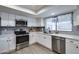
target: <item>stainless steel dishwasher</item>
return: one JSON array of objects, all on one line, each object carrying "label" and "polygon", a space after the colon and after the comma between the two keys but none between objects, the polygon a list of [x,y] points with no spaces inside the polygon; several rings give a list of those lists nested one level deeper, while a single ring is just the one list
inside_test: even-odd
[{"label": "stainless steel dishwasher", "polygon": [[61,54],[65,54],[65,38],[62,37],[52,36],[52,50],[56,52]]}]

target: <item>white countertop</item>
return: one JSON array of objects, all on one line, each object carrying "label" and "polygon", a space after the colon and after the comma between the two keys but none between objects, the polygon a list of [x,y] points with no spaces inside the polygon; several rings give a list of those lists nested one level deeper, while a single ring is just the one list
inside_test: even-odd
[{"label": "white countertop", "polygon": [[63,37],[66,38],[70,39],[79,40],[79,36],[77,35],[72,35],[66,34],[62,34],[58,33],[60,34],[56,34],[44,33],[42,31],[42,34],[53,36]]},{"label": "white countertop", "polygon": [[0,38],[7,37],[15,36],[15,34],[2,34],[1,36],[0,34]]},{"label": "white countertop", "polygon": [[60,34],[54,34],[56,33],[53,34],[41,32],[37,32],[39,33],[50,36],[55,36],[62,37],[70,39],[79,40],[79,36],[78,35],[74,35],[64,34],[58,33]]},{"label": "white countertop", "polygon": [[79,36],[75,35],[71,35],[65,34],[48,34],[52,36],[57,36],[66,38],[79,40]]}]

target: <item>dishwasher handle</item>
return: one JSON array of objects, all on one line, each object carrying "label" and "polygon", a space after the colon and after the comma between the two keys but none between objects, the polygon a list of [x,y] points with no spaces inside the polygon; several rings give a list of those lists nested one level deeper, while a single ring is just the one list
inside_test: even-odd
[{"label": "dishwasher handle", "polygon": [[65,38],[61,37],[53,37],[57,40],[65,40]]}]

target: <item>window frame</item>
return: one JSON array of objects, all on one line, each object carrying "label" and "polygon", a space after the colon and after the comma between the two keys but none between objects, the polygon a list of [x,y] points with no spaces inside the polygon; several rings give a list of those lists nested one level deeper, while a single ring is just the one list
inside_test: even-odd
[{"label": "window frame", "polygon": [[[59,32],[72,32],[73,30],[73,12],[70,12],[61,14],[55,16],[45,17],[44,20],[50,18],[57,18],[56,23],[56,30],[52,30],[55,31],[59,31],[58,29],[57,28],[58,16],[66,15],[67,14],[71,14],[71,20],[72,30],[70,31],[61,31]],[[46,23],[45,24],[46,26]]]},{"label": "window frame", "polygon": [[[62,14],[57,16],[57,22],[58,22],[58,16],[63,16],[64,15],[71,14],[71,20],[72,30],[70,31],[61,31],[59,32],[72,32],[73,30],[73,12],[68,13]],[[58,29],[57,28],[57,31],[60,31]],[[56,23],[56,24],[57,24],[57,23]]]}]

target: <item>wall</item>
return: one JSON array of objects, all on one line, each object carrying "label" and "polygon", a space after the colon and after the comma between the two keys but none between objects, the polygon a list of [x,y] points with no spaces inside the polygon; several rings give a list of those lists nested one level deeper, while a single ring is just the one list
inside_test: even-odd
[{"label": "wall", "polygon": [[14,34],[14,32],[15,28],[11,28],[3,27],[5,28],[1,28],[1,35],[4,34]]}]

